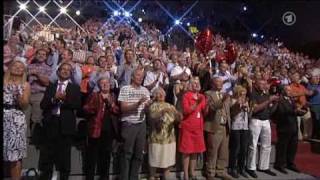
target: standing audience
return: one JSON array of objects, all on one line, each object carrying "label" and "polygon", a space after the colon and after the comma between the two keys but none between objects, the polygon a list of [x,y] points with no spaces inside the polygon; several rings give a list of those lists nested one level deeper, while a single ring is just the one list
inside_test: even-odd
[{"label": "standing audience", "polygon": [[231,177],[226,171],[228,163],[228,152],[229,132],[231,120],[230,119],[230,108],[231,102],[229,93],[223,92],[223,79],[219,77],[214,77],[212,81],[213,89],[205,92],[207,99],[208,114],[207,114],[205,123],[206,145],[207,148],[205,164],[206,169],[205,171],[208,179],[213,179],[217,176],[226,179],[231,179]]},{"label": "standing audience", "polygon": [[3,159],[10,172],[11,179],[16,180],[20,180],[21,176],[22,164],[22,159],[26,157],[27,153],[27,140],[26,136],[27,130],[27,125],[24,111],[27,107],[29,103],[30,93],[30,86],[27,80],[27,73],[26,66],[23,62],[19,61],[12,61],[7,70],[4,76],[3,97]]},{"label": "standing audience", "polygon": [[201,88],[200,83],[198,78],[195,77],[190,80],[190,89],[183,95],[182,100],[182,106],[183,118],[179,126],[179,150],[183,155],[183,164],[184,180],[195,179],[195,172],[196,160],[199,153],[203,153],[206,150],[204,141],[204,137],[203,133],[204,127],[203,119],[205,114],[206,99],[204,95],[200,93]]},{"label": "standing audience", "polygon": [[121,88],[119,95],[118,100],[120,104],[121,112],[121,136],[123,140],[123,146],[121,159],[120,172],[120,180],[138,180],[140,167],[142,163],[143,157],[143,153],[145,145],[146,139],[146,110],[151,103],[149,90],[141,85],[142,83],[144,75],[144,71],[140,69],[135,69],[131,75],[130,85],[126,85]]},{"label": "standing audience", "polygon": [[89,116],[88,129],[88,141],[86,159],[86,169],[87,167],[86,178],[88,180],[93,180],[96,170],[96,166],[97,164],[98,173],[101,179],[109,179],[109,173],[110,159],[111,157],[113,140],[117,138],[118,128],[117,117],[119,113],[119,108],[117,104],[115,95],[111,91],[111,86],[109,78],[102,78],[98,80],[99,92],[93,92],[89,97],[83,108]]},{"label": "standing audience", "polygon": [[176,159],[176,144],[175,129],[175,125],[180,122],[182,115],[178,112],[174,106],[166,102],[165,103],[165,99],[166,93],[160,86],[153,91],[154,102],[150,106],[148,114],[148,123],[150,126],[150,130],[148,138],[148,153],[150,169],[149,174],[150,180],[154,180],[157,167],[163,169],[163,175],[164,179],[169,180],[169,176],[170,168],[175,165]]},{"label": "standing audience", "polygon": [[[258,169],[270,175],[276,175],[269,169],[271,146],[271,133],[270,120],[275,120],[279,137],[275,167],[281,172],[286,172],[285,168],[295,170],[294,157],[297,131],[300,139],[319,138],[319,62],[301,53],[294,53],[278,43],[266,42],[261,44],[232,42],[238,53],[233,62],[227,62],[221,53],[229,44],[229,40],[216,33],[213,42],[214,46],[208,55],[202,54],[189,47],[180,50],[176,44],[181,40],[172,33],[173,42],[169,41],[168,48],[159,29],[151,23],[142,22],[141,34],[128,24],[118,23],[111,18],[103,24],[101,19],[91,19],[82,24],[83,32],[76,28],[62,29],[48,28],[48,33],[57,33],[54,40],[47,40],[38,33],[42,28],[34,28],[35,34],[27,37],[25,32],[18,32],[9,38],[4,47],[4,81],[4,126],[9,128],[4,129],[4,158],[11,169],[11,178],[18,178],[21,170],[21,159],[26,156],[27,139],[24,131],[35,133],[39,126],[44,142],[38,146],[40,150],[39,168],[41,172],[40,179],[51,179],[54,165],[59,172],[61,179],[68,179],[70,171],[70,150],[74,135],[85,135],[85,171],[87,179],[93,179],[97,169],[101,179],[108,179],[109,173],[110,156],[115,138],[123,145],[120,165],[121,179],[138,179],[145,152],[149,152],[150,179],[156,178],[156,168],[164,169],[164,178],[168,178],[170,167],[175,164],[175,144],[183,156],[184,179],[195,179],[195,168],[198,156],[205,151],[205,173],[209,180],[216,176],[228,179],[249,175],[255,178],[257,145],[260,138],[261,149]],[[76,123],[81,117],[85,119],[89,127],[81,128],[84,123]],[[285,88],[285,93],[278,90],[278,84],[291,86]],[[198,78],[191,78],[199,75],[201,79],[201,87]],[[178,111],[182,113],[182,120],[180,120]],[[30,145],[35,143],[33,137]],[[290,125],[284,126],[284,121]],[[298,118],[297,129],[295,122]],[[247,173],[243,170],[247,167]]]},{"label": "standing audience", "polygon": [[51,179],[54,166],[60,172],[59,175],[61,180],[67,180],[70,174],[71,162],[71,152],[72,138],[76,132],[76,116],[75,111],[81,108],[81,100],[80,87],[72,82],[71,81],[72,66],[68,63],[65,62],[60,65],[57,72],[58,80],[54,83],[50,83],[45,92],[42,100],[40,106],[43,111],[44,117],[42,121],[45,132],[45,143],[40,147],[39,168],[41,172],[40,179],[43,180]]}]

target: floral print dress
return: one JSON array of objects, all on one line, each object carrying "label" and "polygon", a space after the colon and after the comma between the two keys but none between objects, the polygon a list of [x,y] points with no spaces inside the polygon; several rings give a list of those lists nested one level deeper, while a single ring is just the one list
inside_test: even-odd
[{"label": "floral print dress", "polygon": [[22,85],[17,85],[9,84],[4,86],[3,91],[4,92],[3,97],[3,107],[4,105],[3,112],[4,112],[3,117],[3,157],[4,161],[8,161],[11,162],[20,160],[26,157],[27,148],[26,137],[27,124],[25,119],[25,115],[22,109],[19,108],[16,98],[18,94],[22,95],[24,86]]}]

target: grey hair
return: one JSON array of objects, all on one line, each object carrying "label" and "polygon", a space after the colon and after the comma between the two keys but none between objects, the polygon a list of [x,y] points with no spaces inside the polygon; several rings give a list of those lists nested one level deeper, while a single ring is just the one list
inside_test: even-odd
[{"label": "grey hair", "polygon": [[100,83],[100,81],[104,80],[108,80],[110,85],[111,85],[111,83],[110,78],[109,78],[105,76],[100,76],[97,81],[97,85],[99,89],[100,90],[101,90]]},{"label": "grey hair", "polygon": [[131,79],[133,79],[135,75],[138,71],[142,71],[144,74],[144,70],[138,67],[136,67],[135,69],[134,67],[132,74],[131,75]]},{"label": "grey hair", "polygon": [[160,93],[164,93],[165,96],[166,94],[165,90],[161,87],[157,87],[153,92],[152,94],[154,98],[155,97]]}]

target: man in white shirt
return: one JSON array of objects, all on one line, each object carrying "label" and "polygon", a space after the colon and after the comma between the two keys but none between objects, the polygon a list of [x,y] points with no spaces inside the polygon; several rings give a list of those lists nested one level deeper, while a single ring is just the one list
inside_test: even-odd
[{"label": "man in white shirt", "polygon": [[178,60],[178,65],[173,68],[170,75],[170,78],[177,83],[180,83],[180,80],[185,80],[187,77],[188,79],[192,76],[190,68],[186,66],[186,58],[182,55],[181,55]]},{"label": "man in white shirt", "polygon": [[174,67],[178,65],[177,60],[178,58],[176,54],[175,53],[171,55],[170,60],[170,61],[167,65],[167,73],[170,74],[171,74],[171,70],[172,71]]},{"label": "man in white shirt", "polygon": [[146,109],[151,103],[150,96],[150,92],[145,87],[141,86],[143,79],[144,75],[144,71],[140,69],[135,69],[131,75],[131,81],[130,85],[126,85],[121,88],[118,99],[120,103],[121,111],[122,112],[121,119],[122,124],[121,127],[121,135],[123,139],[123,154],[121,160],[120,179],[125,180],[138,180],[140,167],[142,163],[143,157],[143,150],[145,146],[146,138],[146,120],[145,122],[146,114]]},{"label": "man in white shirt", "polygon": [[67,180],[69,176],[71,168],[71,154],[72,138],[76,133],[76,117],[74,111],[81,109],[81,100],[80,87],[72,82],[71,81],[72,66],[68,63],[62,63],[57,72],[58,79],[54,83],[50,83],[46,90],[40,105],[43,112],[43,129],[45,129],[43,143],[40,147],[39,168],[41,172],[40,179],[52,179],[53,167],[59,171],[60,180]]},{"label": "man in white shirt", "polygon": [[150,89],[151,94],[153,94],[153,91],[160,86],[163,88],[169,84],[169,80],[167,74],[161,71],[161,60],[159,59],[155,59],[153,62],[153,71],[148,71],[144,80],[144,84],[143,84],[149,91]]}]

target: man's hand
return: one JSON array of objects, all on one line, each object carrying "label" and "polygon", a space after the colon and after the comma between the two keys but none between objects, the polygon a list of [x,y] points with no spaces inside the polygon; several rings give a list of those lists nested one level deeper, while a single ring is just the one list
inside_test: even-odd
[{"label": "man's hand", "polygon": [[55,99],[63,101],[66,99],[66,94],[65,93],[57,92],[55,95]]},{"label": "man's hand", "polygon": [[228,93],[224,93],[222,100],[225,101],[229,100],[230,98],[230,94]]},{"label": "man's hand", "polygon": [[280,96],[275,95],[271,95],[273,96],[270,96],[269,101],[274,102],[278,101],[280,98]]},{"label": "man's hand", "polygon": [[139,105],[143,104],[144,102],[148,101],[148,98],[145,96],[143,96],[138,102]]}]

